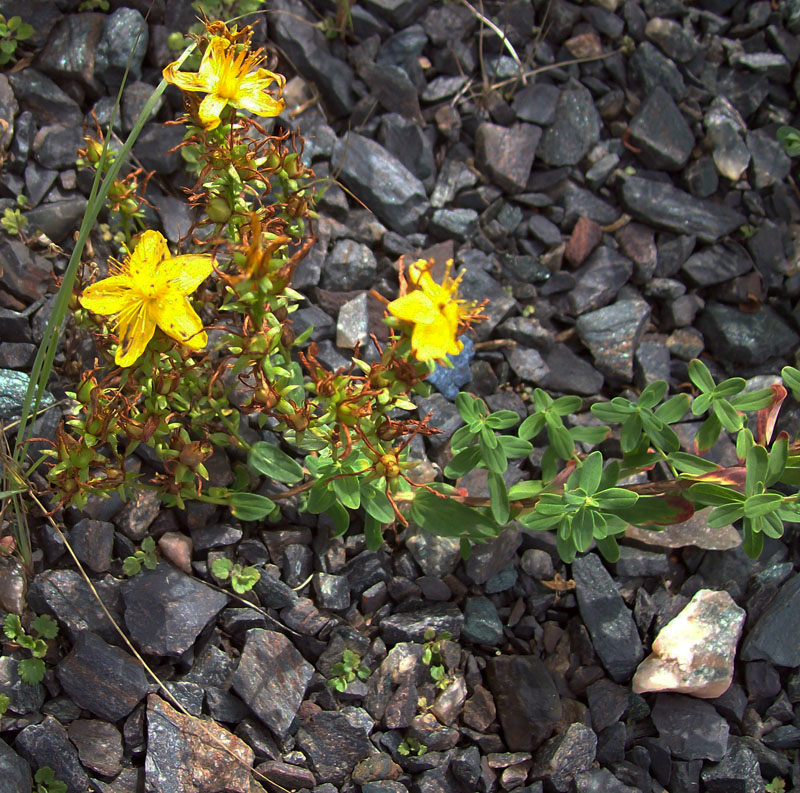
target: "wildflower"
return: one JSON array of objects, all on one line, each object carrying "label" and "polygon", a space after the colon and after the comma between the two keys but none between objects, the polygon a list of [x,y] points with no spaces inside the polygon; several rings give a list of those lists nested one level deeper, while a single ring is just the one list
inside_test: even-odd
[{"label": "wildflower", "polygon": [[177,72],[177,62],[169,64],[163,71],[164,79],[184,91],[204,92],[208,95],[200,103],[198,114],[201,122],[209,131],[219,126],[221,113],[228,103],[261,116],[276,116],[286,107],[283,98],[274,98],[266,91],[272,83],[277,83],[279,96],[285,83],[285,77],[262,68],[257,68],[262,59],[258,53],[251,53],[246,48],[238,49],[229,39],[214,35],[210,40],[197,73]]},{"label": "wildflower", "polygon": [[86,288],[79,300],[84,307],[97,314],[113,317],[120,340],[114,361],[120,366],[129,367],[141,356],[154,333],[156,325],[167,335],[192,349],[201,349],[208,343],[201,321],[187,298],[212,271],[213,257],[206,255],[186,255],[171,257],[166,241],[159,232],[148,230],[143,233],[134,251],[121,263],[113,260],[112,276]]},{"label": "wildflower", "polygon": [[388,304],[387,310],[396,317],[414,324],[410,345],[418,361],[425,361],[444,358],[446,354],[458,354],[464,346],[458,339],[459,324],[468,324],[469,319],[475,316],[475,305],[458,298],[458,285],[462,275],[453,280],[450,276],[452,260],[448,261],[442,284],[435,283],[430,273],[432,262],[418,260],[410,266],[407,281],[415,288]]}]

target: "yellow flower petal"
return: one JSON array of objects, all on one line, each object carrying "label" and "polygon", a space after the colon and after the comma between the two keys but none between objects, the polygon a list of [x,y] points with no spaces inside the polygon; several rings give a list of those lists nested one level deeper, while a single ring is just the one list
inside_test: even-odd
[{"label": "yellow flower petal", "polygon": [[86,287],[79,301],[83,307],[99,315],[110,316],[118,314],[126,309],[131,303],[135,303],[136,299],[131,290],[131,282],[129,277],[125,275],[116,275]]},{"label": "yellow flower petal", "polygon": [[423,291],[417,290],[400,297],[388,304],[387,309],[390,313],[402,320],[416,323],[429,324],[434,322],[439,315],[435,305]]},{"label": "yellow flower petal", "polygon": [[213,257],[209,255],[187,254],[164,260],[159,267],[157,273],[157,285],[166,290],[175,290],[184,296],[197,289],[213,270]]},{"label": "yellow flower petal", "polygon": [[245,78],[240,85],[235,104],[257,115],[270,117],[279,115],[285,107],[285,103],[282,98],[277,100],[267,93],[266,89],[276,80],[276,75],[263,69],[259,69],[256,73]]},{"label": "yellow flower petal", "polygon": [[413,330],[411,343],[416,357],[421,361],[425,361],[444,358],[446,354],[458,354],[464,346],[455,337],[450,323],[441,313],[437,320],[429,324],[417,324]]},{"label": "yellow flower petal", "polygon": [[160,232],[152,230],[147,230],[141,234],[134,250],[131,254],[126,264],[133,287],[143,293],[150,294],[155,290],[156,286],[155,282],[157,269],[163,260],[168,258],[170,254],[166,240]]},{"label": "yellow flower petal", "polygon": [[192,307],[187,298],[182,295],[171,292],[160,297],[153,307],[152,312],[155,320],[162,331],[172,338],[195,350],[203,348],[207,342],[207,335],[203,330],[202,322]]},{"label": "yellow flower petal", "polygon": [[219,126],[221,122],[220,115],[222,111],[228,103],[228,99],[215,93],[209,93],[202,101],[198,110],[199,119],[206,129],[211,130]]},{"label": "yellow flower petal", "polygon": [[177,63],[173,63],[165,67],[162,73],[165,80],[184,91],[193,92],[207,92],[211,90],[208,83],[207,77],[201,73],[185,72],[181,72],[176,69]]},{"label": "yellow flower petal", "polygon": [[134,364],[143,353],[155,331],[155,322],[144,304],[140,303],[130,311],[120,315],[118,328],[119,342],[115,358],[116,364],[123,367],[128,367]]}]

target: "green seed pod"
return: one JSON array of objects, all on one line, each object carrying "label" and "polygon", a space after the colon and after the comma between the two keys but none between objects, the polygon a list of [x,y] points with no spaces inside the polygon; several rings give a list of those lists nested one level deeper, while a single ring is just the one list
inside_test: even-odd
[{"label": "green seed pod", "polygon": [[207,215],[212,222],[221,224],[225,223],[230,219],[232,212],[227,200],[220,196],[215,196],[208,201],[206,208]]}]

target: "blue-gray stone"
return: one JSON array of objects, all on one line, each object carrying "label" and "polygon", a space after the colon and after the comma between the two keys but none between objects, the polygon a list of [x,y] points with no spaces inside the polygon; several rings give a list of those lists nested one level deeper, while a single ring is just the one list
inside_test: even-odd
[{"label": "blue-gray stone", "polygon": [[[30,380],[29,375],[25,373],[7,369],[0,369],[0,419],[12,419],[20,417],[26,391]],[[55,398],[48,392],[44,392],[40,407],[46,407],[53,404]]]},{"label": "blue-gray stone", "polygon": [[434,372],[427,377],[427,382],[431,383],[449,400],[454,400],[462,386],[470,382],[472,378],[470,367],[471,362],[474,356],[474,345],[471,339],[465,335],[459,338],[464,346],[461,352],[456,355],[446,355],[453,367],[438,364]]},{"label": "blue-gray stone", "polygon": [[31,770],[28,763],[8,746],[4,741],[0,739],[0,776],[6,789],[6,793],[30,793],[32,786]]},{"label": "blue-gray stone", "polygon": [[495,606],[487,597],[473,597],[466,600],[464,615],[464,625],[462,631],[462,637],[475,644],[500,645],[503,641],[503,626]]},{"label": "blue-gray stone", "polygon": [[142,74],[142,64],[147,51],[149,40],[148,26],[140,12],[133,8],[123,7],[117,9],[106,17],[103,32],[97,47],[95,72],[111,91],[118,90],[129,64],[128,81],[140,79]]}]

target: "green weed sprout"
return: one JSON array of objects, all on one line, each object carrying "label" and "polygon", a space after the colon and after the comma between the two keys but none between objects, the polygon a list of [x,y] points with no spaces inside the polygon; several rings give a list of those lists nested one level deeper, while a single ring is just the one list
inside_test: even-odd
[{"label": "green weed sprout", "polygon": [[123,573],[127,576],[131,577],[137,575],[141,570],[143,566],[147,569],[153,570],[157,567],[158,559],[155,551],[156,547],[155,541],[152,536],[148,536],[143,539],[140,547],[134,553],[123,560]]},{"label": "green weed sprout", "polygon": [[14,16],[7,18],[0,13],[0,67],[17,60],[17,50],[19,42],[24,41],[31,37],[34,33],[34,29],[30,24],[23,22],[19,16]]},{"label": "green weed sprout", "polygon": [[211,565],[211,571],[216,578],[223,581],[230,579],[231,586],[236,593],[242,595],[249,591],[253,588],[260,578],[260,573],[254,566],[243,566],[224,557],[221,557],[214,560]]},{"label": "green weed sprout", "polygon": [[58,633],[58,626],[52,618],[46,615],[40,615],[33,620],[31,628],[35,636],[28,633],[22,625],[19,615],[9,613],[4,622],[4,632],[7,637],[31,653],[31,657],[20,660],[18,664],[18,673],[21,680],[26,684],[35,685],[43,680],[46,668],[43,660],[48,648],[47,641],[54,638]]},{"label": "green weed sprout", "polygon": [[330,672],[333,676],[327,681],[327,685],[334,690],[341,692],[345,692],[349,684],[357,679],[364,681],[368,679],[370,675],[369,669],[361,664],[361,657],[356,653],[349,649],[345,649],[342,654],[342,660],[333,665]]},{"label": "green weed sprout", "polygon": [[65,783],[56,779],[54,771],[49,766],[43,766],[37,770],[34,776],[35,787],[32,793],[67,793],[67,787]]}]

